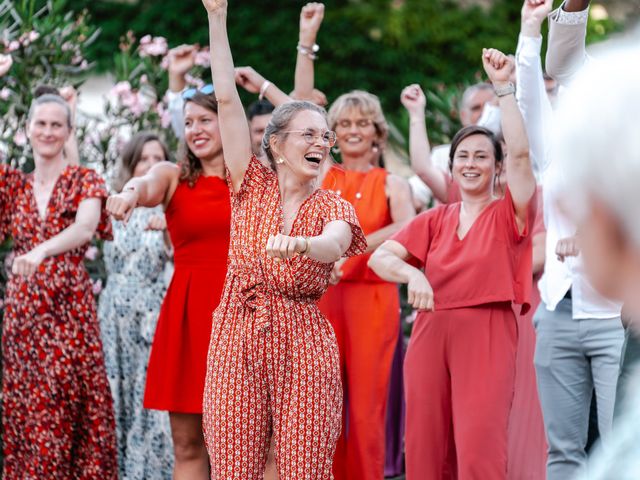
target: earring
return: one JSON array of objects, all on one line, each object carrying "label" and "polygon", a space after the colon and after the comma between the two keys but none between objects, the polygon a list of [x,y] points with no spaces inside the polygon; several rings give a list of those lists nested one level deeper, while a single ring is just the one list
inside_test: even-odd
[{"label": "earring", "polygon": [[336,144],[335,146],[331,148],[331,152],[336,155],[340,154],[340,150],[338,146]]},{"label": "earring", "polygon": [[379,148],[375,143],[372,147],[372,151],[373,153],[377,153],[379,152]]},{"label": "earring", "polygon": [[282,157],[278,157],[280,158],[276,159],[275,163],[280,165],[285,163],[284,159]]}]

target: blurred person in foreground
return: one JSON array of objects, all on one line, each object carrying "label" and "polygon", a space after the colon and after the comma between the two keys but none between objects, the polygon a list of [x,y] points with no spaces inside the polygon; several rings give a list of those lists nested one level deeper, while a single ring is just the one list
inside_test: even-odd
[{"label": "blurred person in foreground", "polygon": [[[624,301],[626,310],[632,320],[628,327],[632,332],[640,332],[640,296],[640,191],[637,186],[640,179],[640,137],[638,133],[637,113],[640,108],[640,38],[638,30],[629,41],[610,48],[606,54],[584,67],[560,104],[554,147],[562,171],[566,173],[566,189],[559,201],[560,209],[577,224],[579,244],[587,274],[597,289],[604,295]],[[620,422],[616,423],[607,445],[595,455],[586,479],[637,480],[640,466],[640,371],[636,368],[628,385],[628,394]],[[600,95],[592,95],[596,88]]]}]

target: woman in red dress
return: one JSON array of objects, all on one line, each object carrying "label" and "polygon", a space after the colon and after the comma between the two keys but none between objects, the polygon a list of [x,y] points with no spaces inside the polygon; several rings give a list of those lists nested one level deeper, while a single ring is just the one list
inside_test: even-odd
[{"label": "woman in red dress", "polygon": [[226,33],[226,0],[203,0],[209,19],[213,77],[220,106],[221,133],[232,190],[232,226],[228,273],[221,301],[214,314],[204,400],[204,426],[212,467],[212,479],[262,480],[270,438],[273,434],[277,470],[280,480],[330,479],[333,454],[340,429],[342,395],[337,344],[332,328],[315,304],[327,287],[333,264],[343,256],[362,253],[367,246],[352,206],[334,193],[318,188],[321,166],[329,157],[329,148],[335,143],[335,133],[329,131],[324,110],[308,102],[291,102],[276,108],[265,132],[263,146],[270,164],[265,166],[252,156],[248,125],[235,84],[233,63]]},{"label": "woman in red dress", "polygon": [[387,137],[388,129],[378,98],[366,91],[353,91],[337,98],[329,110],[329,124],[336,132],[343,164],[333,166],[323,181],[323,188],[333,190],[353,205],[367,239],[368,246],[365,254],[336,262],[332,277],[332,284],[320,301],[319,306],[334,328],[340,351],[344,399],[343,428],[336,450],[333,470],[336,480],[379,480],[384,476],[385,456],[385,419],[393,355],[398,345],[400,308],[398,286],[382,280],[366,265],[371,253],[415,215],[409,184],[402,178],[388,173],[386,169],[378,166]]},{"label": "woman in red dress", "polygon": [[35,170],[29,175],[4,165],[0,165],[0,239],[11,235],[16,256],[7,288],[2,342],[3,368],[2,391],[2,418],[4,453],[3,478],[8,480],[29,478],[66,480],[117,479],[115,426],[111,396],[104,363],[98,323],[90,279],[83,265],[84,254],[94,234],[110,240],[111,227],[107,216],[101,214],[102,203],[107,195],[104,183],[95,172],[86,168],[68,164],[63,155],[64,144],[71,132],[71,115],[68,105],[57,95],[44,95],[33,101],[26,129],[34,152]]},{"label": "woman in red dress", "polygon": [[211,316],[219,301],[226,272],[230,222],[230,203],[217,113],[218,105],[213,94],[188,91],[184,107],[185,137],[185,154],[180,166],[167,162],[155,164],[145,176],[131,179],[124,187],[122,193],[108,198],[107,208],[116,219],[127,219],[136,206],[152,207],[161,204],[165,207],[168,229],[174,249],[175,270],[161,309],[149,362],[144,407],[169,411],[175,455],[174,476],[176,480],[201,480],[209,477],[209,463],[202,430],[202,398],[205,380],[207,351],[211,332]]},{"label": "woman in red dress", "polygon": [[532,255],[530,233],[535,213],[535,180],[531,166],[526,132],[513,94],[515,90],[508,82],[511,63],[501,52],[491,49],[483,51],[483,64],[499,98],[504,136],[507,146],[507,188],[503,198],[496,197],[493,186],[502,164],[502,148],[491,132],[481,127],[467,127],[454,136],[450,156],[452,174],[459,187],[462,201],[438,207],[420,215],[374,253],[369,264],[383,278],[408,284],[409,302],[420,311],[416,321],[405,363],[407,411],[406,455],[408,480],[439,479],[457,475],[461,478],[505,479],[507,474],[507,440],[509,415],[514,392],[517,332],[512,302],[521,304],[523,313],[529,308]]}]

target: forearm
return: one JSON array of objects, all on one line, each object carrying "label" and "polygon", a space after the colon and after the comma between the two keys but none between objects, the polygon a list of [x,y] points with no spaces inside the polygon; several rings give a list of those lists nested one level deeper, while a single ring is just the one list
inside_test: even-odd
[{"label": "forearm", "polygon": [[45,258],[57,255],[72,250],[89,242],[92,238],[95,232],[97,226],[97,222],[79,222],[77,221],[55,236],[39,244],[36,248],[41,250]]},{"label": "forearm", "polygon": [[173,71],[170,70],[168,76],[169,82],[168,86],[170,91],[177,93],[182,91],[186,86],[186,82],[185,77],[182,73]]},{"label": "forearm", "polygon": [[240,102],[239,96],[236,87],[234,65],[228,38],[226,22],[227,15],[225,10],[208,14],[209,24],[210,46],[212,58],[211,67],[213,82],[215,86],[216,98],[220,107],[233,103]]},{"label": "forearm", "polygon": [[308,238],[308,249],[304,256],[306,256],[322,263],[333,263],[341,259],[351,243],[351,233],[349,229],[348,238],[341,238],[333,234],[324,233],[317,236]]},{"label": "forearm", "polygon": [[[586,11],[588,7],[588,2],[581,1],[577,2],[566,2],[563,7],[551,13],[549,25],[549,37],[546,61],[546,71],[562,85],[568,84],[577,72],[584,64],[587,58],[585,46],[587,21],[586,16]],[[580,16],[580,12],[585,12],[584,18],[574,24],[565,24],[558,21],[558,16],[562,13],[561,10],[570,14]]]},{"label": "forearm", "polygon": [[393,253],[389,251],[382,244],[373,254],[369,260],[368,265],[378,276],[387,281],[395,283],[408,283],[412,274],[421,273],[418,269],[412,266]]},{"label": "forearm", "polygon": [[[314,61],[307,55],[300,51],[297,51],[297,55],[294,82],[294,90],[298,98],[311,98],[314,87]],[[316,43],[316,32],[300,31],[299,38],[299,45],[310,48]]]},{"label": "forearm", "polygon": [[[530,167],[529,152],[529,145],[528,138],[522,115],[518,107],[515,96],[513,93],[499,97],[499,104],[501,112],[501,126],[508,153],[507,158],[508,165],[507,172],[512,163],[525,161]],[[493,85],[497,88],[505,85]]]},{"label": "forearm", "polygon": [[[532,241],[533,245],[533,255],[532,270],[534,275],[542,273],[544,269],[545,259],[546,255],[545,251],[546,247],[546,233],[544,232],[538,234],[534,236]],[[543,212],[538,212],[539,216]]]},{"label": "forearm", "polygon": [[270,83],[264,94],[265,98],[273,105],[277,107],[285,103],[293,101],[293,99],[274,84]]},{"label": "forearm", "polygon": [[153,179],[142,177],[134,177],[127,182],[123,188],[123,192],[130,191],[134,191],[137,199],[137,206],[141,206],[150,208],[162,204],[164,200],[165,190],[154,184]]},{"label": "forearm", "polygon": [[429,188],[437,199],[442,202],[446,202],[448,187],[445,174],[433,164],[431,157],[431,150],[428,138],[425,119],[424,115],[410,115],[409,151],[411,166],[413,170]]},{"label": "forearm", "polygon": [[70,165],[80,165],[80,157],[75,129],[73,129],[71,134],[68,139],[65,143],[64,150],[64,155]]}]

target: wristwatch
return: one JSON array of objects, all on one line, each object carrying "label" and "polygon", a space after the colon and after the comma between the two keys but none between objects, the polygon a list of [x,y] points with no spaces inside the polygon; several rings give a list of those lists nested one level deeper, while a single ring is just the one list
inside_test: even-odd
[{"label": "wristwatch", "polygon": [[500,87],[494,87],[494,90],[497,97],[502,97],[507,95],[514,94],[516,90],[515,86],[513,83],[509,82],[508,84]]}]

